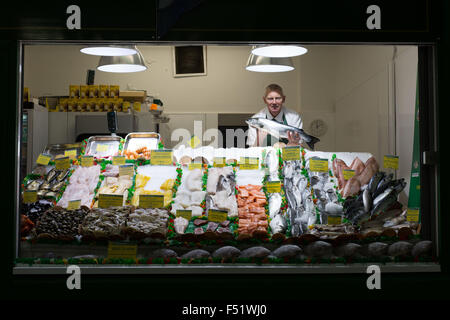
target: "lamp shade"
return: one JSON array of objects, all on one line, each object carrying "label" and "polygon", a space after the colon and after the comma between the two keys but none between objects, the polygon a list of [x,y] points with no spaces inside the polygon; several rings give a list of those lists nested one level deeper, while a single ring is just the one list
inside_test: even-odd
[{"label": "lamp shade", "polygon": [[267,57],[250,54],[249,58],[247,62],[246,68],[248,71],[261,72],[284,72],[294,70],[294,67],[291,58],[279,58]]},{"label": "lamp shade", "polygon": [[253,54],[262,56],[271,57],[289,57],[298,56],[306,53],[307,49],[303,47],[294,45],[264,45],[260,46],[254,46],[252,50]]},{"label": "lamp shade", "polygon": [[136,54],[123,56],[102,56],[97,67],[98,70],[107,72],[122,73],[136,72],[143,71],[147,69],[142,54],[138,51]]},{"label": "lamp shade", "polygon": [[124,46],[104,45],[101,45],[97,46],[91,46],[85,47],[79,50],[83,53],[91,55],[104,56],[122,56],[136,54],[138,50],[135,46]]}]

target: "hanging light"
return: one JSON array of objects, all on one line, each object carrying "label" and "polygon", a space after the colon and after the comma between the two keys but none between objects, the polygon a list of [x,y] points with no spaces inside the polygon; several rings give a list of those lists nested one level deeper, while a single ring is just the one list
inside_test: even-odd
[{"label": "hanging light", "polygon": [[108,72],[121,73],[138,72],[146,70],[148,68],[145,64],[144,59],[142,55],[138,50],[136,54],[123,56],[102,56],[97,67],[98,70]]},{"label": "hanging light", "polygon": [[79,50],[83,53],[91,55],[104,56],[123,56],[135,54],[138,52],[137,48],[134,46],[124,46],[106,45],[103,45],[99,46],[91,46],[85,47]]},{"label": "hanging light", "polygon": [[276,57],[280,58],[285,57],[290,57],[297,56],[305,54],[308,50],[304,47],[293,45],[263,45],[259,46],[253,46],[252,53],[256,55],[270,57]]},{"label": "hanging light", "polygon": [[294,67],[291,58],[279,58],[267,57],[250,54],[249,58],[247,62],[246,68],[248,71],[261,72],[284,72],[294,70]]}]

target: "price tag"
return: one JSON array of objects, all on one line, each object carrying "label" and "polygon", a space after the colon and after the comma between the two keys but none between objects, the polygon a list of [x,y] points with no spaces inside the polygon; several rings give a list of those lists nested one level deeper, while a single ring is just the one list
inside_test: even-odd
[{"label": "price tag", "polygon": [[410,222],[419,222],[419,209],[408,209],[407,212],[407,221]]},{"label": "price tag", "polygon": [[71,164],[70,158],[68,157],[62,157],[64,158],[55,159],[55,166],[56,170],[62,170],[69,169]]},{"label": "price tag", "polygon": [[112,207],[123,206],[123,195],[105,194],[100,194],[99,197],[98,206],[101,208],[107,208]]},{"label": "price tag", "polygon": [[349,180],[351,178],[355,175],[355,170],[348,169],[344,169],[343,171],[343,175],[345,180]]},{"label": "price tag", "polygon": [[282,157],[283,161],[289,161],[300,160],[300,147],[296,146],[291,146],[293,147],[286,147],[282,148]]},{"label": "price tag", "polygon": [[131,177],[135,176],[134,175],[134,165],[132,164],[126,164],[124,165],[120,165],[119,168],[119,176],[123,176],[127,175]]},{"label": "price tag", "polygon": [[150,163],[153,165],[172,165],[173,161],[172,158],[172,154],[173,154],[172,150],[152,150],[150,159]]},{"label": "price tag", "polygon": [[228,213],[227,211],[223,211],[211,209],[208,212],[208,220],[210,221],[219,223],[224,221],[227,220]]},{"label": "price tag", "polygon": [[259,168],[259,158],[243,157],[241,157],[239,163],[239,168],[242,170],[258,170]]},{"label": "price tag", "polygon": [[128,101],[124,101],[122,105],[122,110],[126,112],[130,107],[130,102]]},{"label": "price tag", "polygon": [[188,166],[188,170],[200,169],[201,171],[202,167],[202,163],[190,163]]},{"label": "price tag", "polygon": [[126,159],[125,156],[114,156],[112,160],[112,164],[115,165],[124,165],[126,163]]},{"label": "price tag", "polygon": [[279,181],[267,181],[266,184],[267,192],[270,193],[280,193],[281,191],[281,182]]},{"label": "price tag", "polygon": [[37,191],[33,191],[27,190],[28,191],[24,191],[23,196],[23,202],[26,203],[33,203],[37,201]]},{"label": "price tag", "polygon": [[328,216],[327,223],[331,225],[335,225],[343,223],[342,222],[342,217],[340,216]]},{"label": "price tag", "polygon": [[139,195],[139,207],[144,208],[163,208],[164,206],[164,195],[141,195],[143,194]]},{"label": "price tag", "polygon": [[73,200],[68,202],[68,206],[67,209],[70,210],[75,210],[79,209],[81,204],[81,200]]},{"label": "price tag", "polygon": [[310,159],[309,161],[310,167],[310,171],[317,172],[328,172],[328,160],[326,159]]},{"label": "price tag", "polygon": [[192,210],[177,210],[176,213],[176,217],[182,217],[188,220],[190,220],[192,217]]},{"label": "price tag", "polygon": [[106,144],[97,144],[96,147],[96,152],[103,153],[108,152],[110,146]]},{"label": "price tag", "polygon": [[399,162],[399,158],[398,156],[390,155],[385,155],[384,158],[383,165],[384,163],[384,168],[389,168],[397,170],[398,168]]},{"label": "price tag", "polygon": [[81,159],[81,166],[84,167],[89,167],[93,165],[94,157],[92,156],[82,156]]},{"label": "price tag", "polygon": [[108,248],[107,255],[108,259],[131,259],[135,260],[136,259],[137,251],[137,246],[138,245],[134,244],[115,242],[111,242],[111,240],[108,244]]},{"label": "price tag", "polygon": [[70,158],[71,159],[75,159],[77,156],[77,151],[76,149],[73,149],[69,150],[65,150],[64,154],[65,156]]},{"label": "price tag", "polygon": [[195,135],[193,136],[192,137],[189,142],[189,146],[192,148],[195,148],[201,144],[201,140],[196,136]]},{"label": "price tag", "polygon": [[51,155],[45,154],[40,154],[36,162],[36,163],[40,165],[44,165],[47,166],[51,159]]},{"label": "price tag", "polygon": [[226,164],[226,158],[224,157],[214,157],[213,162],[213,167],[224,167]]}]

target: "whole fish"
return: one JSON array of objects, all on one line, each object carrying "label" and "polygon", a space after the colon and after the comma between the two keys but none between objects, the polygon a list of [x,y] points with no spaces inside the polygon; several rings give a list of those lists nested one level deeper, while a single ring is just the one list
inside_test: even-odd
[{"label": "whole fish", "polygon": [[384,178],[385,174],[385,173],[381,171],[379,172],[378,172],[373,176],[369,182],[368,187],[369,190],[370,192],[372,196],[376,189],[376,188],[381,180]]},{"label": "whole fish", "polygon": [[266,132],[270,134],[278,139],[283,138],[288,138],[288,133],[289,131],[293,132],[298,133],[303,141],[314,151],[314,144],[321,140],[316,137],[312,136],[308,134],[303,130],[292,126],[282,124],[275,121],[263,118],[251,118],[245,121],[250,126],[255,128]]},{"label": "whole fish", "polygon": [[283,233],[285,232],[287,228],[287,224],[284,217],[283,216],[278,214],[272,219],[270,223],[270,227],[272,231],[273,234],[279,233]]},{"label": "whole fish", "polygon": [[278,175],[278,164],[279,160],[276,152],[275,149],[270,149],[267,153],[264,159],[264,163],[267,168],[268,168],[268,172],[271,178],[274,177],[276,178]]},{"label": "whole fish", "polygon": [[274,193],[269,196],[269,215],[272,219],[279,213],[281,206],[282,202],[282,198],[280,194],[278,193]]},{"label": "whole fish", "polygon": [[366,188],[363,193],[363,198],[364,210],[367,212],[369,212],[372,207],[372,200],[370,192],[368,188]]},{"label": "whole fish", "polygon": [[395,194],[391,193],[385,199],[381,201],[376,205],[374,207],[371,212],[371,217],[374,217],[385,211],[391,207],[396,201],[397,203],[397,197]]},{"label": "whole fish", "polygon": [[392,173],[388,175],[387,175],[381,179],[377,186],[375,191],[372,195],[373,200],[374,199],[380,194],[384,192],[389,186],[389,185],[393,178],[393,174]]}]

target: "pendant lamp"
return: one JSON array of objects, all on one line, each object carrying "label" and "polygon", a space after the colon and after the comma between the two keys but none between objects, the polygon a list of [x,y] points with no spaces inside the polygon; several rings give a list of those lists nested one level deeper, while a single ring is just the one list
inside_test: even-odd
[{"label": "pendant lamp", "polygon": [[102,56],[97,67],[98,70],[106,72],[123,73],[136,72],[145,71],[147,68],[143,56],[138,49],[136,54],[121,56]]},{"label": "pendant lamp", "polygon": [[246,68],[248,71],[261,72],[285,72],[289,71],[294,70],[294,67],[291,58],[279,58],[267,57],[250,54],[247,63]]},{"label": "pendant lamp", "polygon": [[258,46],[253,46],[252,53],[256,55],[270,57],[278,57],[278,58],[298,56],[307,53],[307,49],[303,47],[294,45],[262,45]]}]

